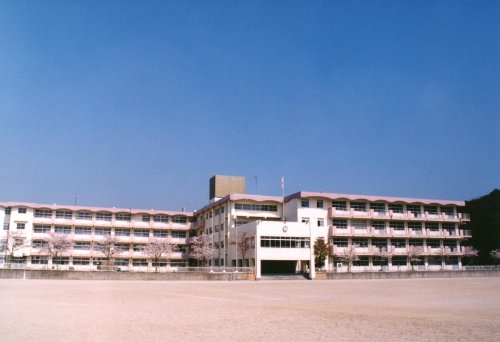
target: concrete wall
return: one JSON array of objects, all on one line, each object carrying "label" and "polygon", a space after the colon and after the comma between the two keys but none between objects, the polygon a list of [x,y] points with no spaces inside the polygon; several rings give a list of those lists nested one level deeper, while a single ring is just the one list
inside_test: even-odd
[{"label": "concrete wall", "polygon": [[371,272],[349,273],[326,273],[326,279],[331,280],[354,279],[404,279],[427,278],[450,278],[473,277],[485,277],[500,276],[500,270],[495,271],[440,271],[424,272],[426,271],[418,272]]},{"label": "concrete wall", "polygon": [[201,281],[206,280],[233,281],[231,280],[255,280],[254,274],[244,273],[214,273],[192,272],[171,272],[167,273],[125,272],[101,271],[83,271],[85,272],[73,271],[41,270],[24,270],[0,269],[0,279],[31,279],[88,280],[157,280],[161,281],[178,280],[184,281],[195,280]]}]

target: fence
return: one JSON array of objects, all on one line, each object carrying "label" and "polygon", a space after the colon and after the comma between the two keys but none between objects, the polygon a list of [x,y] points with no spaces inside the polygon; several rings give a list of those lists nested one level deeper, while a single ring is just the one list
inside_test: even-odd
[{"label": "fence", "polygon": [[496,270],[500,270],[500,265],[481,265],[477,266],[465,266],[462,268],[466,271],[487,271]]}]

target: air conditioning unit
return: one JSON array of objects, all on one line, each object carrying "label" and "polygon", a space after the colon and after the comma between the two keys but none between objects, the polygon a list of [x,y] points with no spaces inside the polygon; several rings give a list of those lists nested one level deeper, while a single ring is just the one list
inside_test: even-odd
[{"label": "air conditioning unit", "polygon": [[336,266],[338,268],[342,268],[343,266],[343,264],[341,263],[337,263]]}]

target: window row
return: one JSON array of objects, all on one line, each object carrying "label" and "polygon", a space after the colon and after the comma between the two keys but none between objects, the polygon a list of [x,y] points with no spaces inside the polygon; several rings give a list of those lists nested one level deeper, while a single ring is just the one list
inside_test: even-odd
[{"label": "window row", "polygon": [[310,248],[310,238],[302,237],[280,237],[266,236],[262,236],[260,241],[261,247],[280,248]]},{"label": "window row", "polygon": [[[178,216],[157,215],[151,215],[145,214],[140,217],[143,222],[149,222],[151,221],[165,223],[170,221],[173,223],[187,223],[188,217],[180,215]],[[55,210],[55,217],[58,219],[71,219],[75,218],[81,220],[92,220],[94,213],[87,211],[77,211],[75,214],[73,211],[65,210]],[[34,216],[41,218],[53,218],[53,211],[48,209],[36,209]],[[94,218],[98,221],[112,221],[113,215],[114,214],[106,212],[96,212]],[[116,221],[131,221],[133,215],[129,213],[116,213],[114,215]],[[24,210],[27,208],[19,208]]]},{"label": "window row", "polygon": [[[444,261],[445,265],[458,265],[459,261],[457,257],[444,258],[433,256],[429,256],[427,257],[423,257],[418,260],[412,260],[411,264],[416,265],[425,265],[426,260],[429,266],[442,266],[442,262]],[[373,266],[388,266],[389,260],[375,257],[361,256],[356,260],[352,262],[352,266],[370,266],[370,258]],[[411,261],[405,256],[395,256],[391,258],[391,262],[392,266],[409,266]]]},{"label": "window row", "polygon": [[[134,259],[118,258],[114,260],[114,266],[129,266],[130,262],[133,266],[148,266],[148,259]],[[106,261],[102,258],[93,258],[92,260],[89,258],[73,257],[72,264],[75,265],[91,265],[98,266]],[[168,262],[172,267],[183,267],[188,265],[187,260],[170,260],[170,262],[164,259],[160,259],[157,263],[152,260],[152,267],[162,267],[167,266]],[[31,256],[31,264],[48,264],[48,256]],[[52,259],[52,264],[59,265],[70,265],[70,257],[59,257]]]},{"label": "window row", "polygon": [[[440,227],[444,230],[455,230],[457,226],[453,223],[425,222],[416,222],[394,221],[381,221],[374,220],[370,221],[366,220],[350,220],[350,225],[356,229],[366,229],[370,227],[374,229],[382,229],[391,228],[397,230],[404,230],[406,226],[408,229],[419,230],[423,228],[427,229],[431,231],[439,231]],[[336,219],[332,220],[332,226],[338,229],[347,229],[349,220],[344,219]]]},{"label": "window row", "polygon": [[[114,232],[116,236],[126,236],[149,237],[152,231],[153,237],[158,237],[187,238],[187,231],[166,230],[132,229],[123,229],[115,228]],[[92,231],[96,235],[106,236],[112,234],[112,228],[86,227],[78,227],[74,227],[74,235],[92,235]],[[57,234],[72,234],[73,228],[69,226],[55,226],[53,231]],[[34,233],[49,233],[51,230],[51,225],[34,225]]]},{"label": "window row", "polygon": [[335,238],[331,240],[331,244],[337,247],[347,247],[351,245],[356,244],[360,247],[368,247],[369,245],[374,246],[380,248],[387,248],[388,246],[392,246],[396,248],[404,248],[412,246],[417,247],[423,247],[425,243],[427,247],[433,248],[448,247],[453,249],[458,247],[457,241],[449,240],[429,239],[425,240],[409,239],[407,244],[406,239],[369,239],[355,238],[351,239],[351,243],[349,243],[349,239],[345,238]]},{"label": "window row", "polygon": [[254,204],[252,204],[235,203],[235,209],[238,210],[258,211],[271,212],[278,212],[277,205]]}]

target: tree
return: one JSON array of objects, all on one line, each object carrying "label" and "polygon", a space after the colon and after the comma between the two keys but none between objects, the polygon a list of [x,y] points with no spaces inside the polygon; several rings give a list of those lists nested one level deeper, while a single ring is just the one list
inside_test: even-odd
[{"label": "tree", "polygon": [[23,237],[21,232],[17,231],[11,231],[7,233],[5,238],[0,241],[0,252],[3,252],[5,257],[5,262],[10,263],[16,251],[21,250],[25,247],[24,237]]},{"label": "tree", "polygon": [[250,242],[250,238],[246,232],[242,232],[244,233],[241,233],[237,240],[233,240],[229,243],[232,245],[236,245],[237,251],[241,254],[242,264],[244,259],[245,261],[248,251],[252,248]]},{"label": "tree", "polygon": [[40,249],[46,251],[49,257],[51,257],[53,262],[58,259],[58,256],[63,253],[69,249],[73,247],[73,242],[68,235],[61,234],[57,234],[53,232],[48,232],[45,241],[47,243],[40,247]]},{"label": "tree", "polygon": [[421,246],[409,246],[408,250],[407,251],[407,256],[410,263],[411,269],[414,270],[414,265],[418,263],[422,260],[421,257],[424,251],[423,247]]},{"label": "tree", "polygon": [[324,267],[326,258],[328,257],[329,253],[329,245],[325,243],[324,239],[320,237],[321,238],[317,238],[314,244],[315,266],[316,268],[320,268]]},{"label": "tree", "polygon": [[115,256],[123,252],[123,250],[115,246],[120,240],[115,236],[107,235],[102,240],[94,241],[93,245],[93,249],[98,252],[102,253],[107,261],[107,266],[110,266],[111,259]]},{"label": "tree", "polygon": [[448,246],[443,246],[445,247],[440,247],[437,254],[441,257],[441,269],[443,269],[443,261],[448,259],[451,256],[452,252],[451,248]]},{"label": "tree", "polygon": [[490,252],[490,256],[495,259],[498,260],[500,260],[500,249],[495,249]]},{"label": "tree", "polygon": [[170,259],[176,247],[171,243],[171,236],[166,239],[160,239],[154,238],[149,240],[146,244],[142,246],[142,252],[150,256],[152,260],[155,265],[155,271],[158,272],[158,268],[159,260],[163,257],[167,259],[167,267],[171,266],[170,265]]},{"label": "tree", "polygon": [[202,265],[206,265],[207,260],[211,259],[213,256],[213,250],[210,245],[211,241],[210,236],[206,235],[200,235],[191,238],[190,247],[190,256],[194,259],[198,261],[198,265],[201,261]]},{"label": "tree", "polygon": [[384,260],[388,260],[388,261],[393,258],[394,252],[394,247],[390,246],[391,247],[383,247],[379,248],[375,246],[372,246],[372,253],[374,257],[375,258],[379,260],[380,260],[381,271],[382,269],[382,265],[381,261]]},{"label": "tree", "polygon": [[352,244],[351,246],[345,247],[343,251],[338,253],[336,253],[337,258],[341,260],[346,262],[348,266],[348,272],[352,271],[351,270],[352,265],[353,261],[355,261],[359,260],[359,258],[357,254],[356,249],[359,248],[359,244]]},{"label": "tree", "polygon": [[475,247],[469,246],[463,246],[462,250],[462,254],[464,258],[468,260],[468,263],[467,263],[469,266],[471,262],[473,257],[474,258],[477,257],[479,255],[479,251],[474,248]]}]

